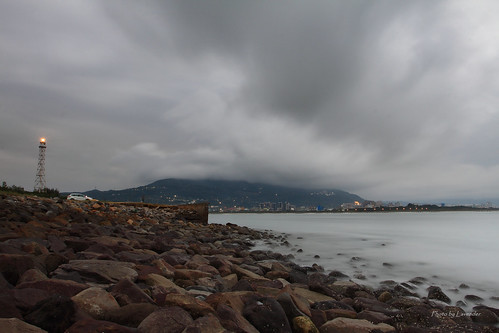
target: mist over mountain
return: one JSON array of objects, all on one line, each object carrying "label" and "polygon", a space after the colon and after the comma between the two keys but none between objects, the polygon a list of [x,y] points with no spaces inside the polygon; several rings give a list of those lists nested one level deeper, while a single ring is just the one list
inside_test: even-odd
[{"label": "mist over mountain", "polygon": [[338,208],[342,203],[365,200],[360,196],[336,189],[317,189],[313,190],[287,187],[260,183],[253,183],[242,181],[172,179],[159,180],[147,185],[128,189],[103,191],[95,190],[84,192],[90,196],[100,200],[124,202],[137,202],[141,201],[162,204],[179,204],[197,202],[208,202],[212,205],[223,207],[245,207],[249,208],[256,207],[264,203],[279,203],[292,205],[296,207],[311,207]]}]

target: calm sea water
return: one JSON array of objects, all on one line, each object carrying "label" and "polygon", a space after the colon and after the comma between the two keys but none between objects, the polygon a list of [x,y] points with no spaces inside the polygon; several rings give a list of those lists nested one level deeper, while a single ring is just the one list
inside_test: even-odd
[{"label": "calm sea water", "polygon": [[[229,222],[259,230],[271,230],[278,234],[286,234],[290,246],[260,243],[256,246],[261,249],[269,249],[284,254],[294,254],[296,263],[309,266],[315,263],[323,266],[326,271],[338,270],[350,276],[355,282],[376,287],[381,281],[392,280],[401,283],[416,277],[426,278],[426,283],[415,290],[422,296],[426,296],[425,288],[430,285],[438,285],[453,301],[464,300],[464,296],[472,294],[483,298],[482,304],[498,307],[499,287],[499,212],[422,212],[420,213],[338,213],[282,214],[214,214],[209,217],[211,223],[225,224]],[[471,287],[467,289],[458,287],[463,283]],[[476,305],[469,301],[465,301],[469,307]]]}]

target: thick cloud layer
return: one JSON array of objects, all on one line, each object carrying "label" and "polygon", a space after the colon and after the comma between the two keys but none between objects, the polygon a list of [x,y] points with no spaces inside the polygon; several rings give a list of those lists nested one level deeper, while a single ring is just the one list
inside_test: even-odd
[{"label": "thick cloud layer", "polygon": [[46,135],[48,143],[46,169],[48,186],[66,190],[125,188],[168,177],[243,179],[306,187],[341,188],[372,199],[425,201],[447,198],[499,198],[499,159],[496,146],[499,142],[499,46],[497,40],[499,4],[495,1],[325,1],[289,2],[209,0],[155,1],[61,1],[10,0],[0,3],[0,177],[9,183],[31,188],[34,184],[38,138]]}]

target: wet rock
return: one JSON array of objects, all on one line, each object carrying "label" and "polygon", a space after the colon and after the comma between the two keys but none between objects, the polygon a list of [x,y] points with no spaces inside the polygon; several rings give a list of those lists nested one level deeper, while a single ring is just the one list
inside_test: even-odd
[{"label": "wet rock", "polygon": [[47,333],[47,331],[40,328],[36,326],[31,325],[17,318],[0,318],[0,326],[4,332],[27,333]]},{"label": "wet rock", "polygon": [[327,322],[320,327],[320,333],[367,333],[376,331],[377,332],[394,332],[396,331],[394,327],[384,323],[378,324],[374,324],[366,320],[360,319],[341,318],[337,318]]},{"label": "wet rock", "polygon": [[165,307],[157,310],[152,313],[143,320],[138,327],[138,333],[181,333],[188,326],[194,322],[194,321],[188,312],[179,307]]},{"label": "wet rock", "polygon": [[499,323],[499,317],[492,311],[486,308],[474,308],[473,311],[471,318],[474,322],[482,324],[493,325]]},{"label": "wet rock", "polygon": [[390,292],[386,291],[384,291],[378,296],[378,300],[385,303],[389,301],[389,300],[393,298],[392,294]]},{"label": "wet rock", "polygon": [[482,302],[483,302],[483,298],[480,297],[475,295],[467,295],[463,298],[468,301],[476,304]]},{"label": "wet rock", "polygon": [[387,304],[381,302],[377,300],[366,298],[358,297],[354,299],[353,306],[356,311],[360,312],[364,310],[368,310],[382,313],[389,316],[396,314],[399,310]]},{"label": "wet rock", "polygon": [[426,283],[427,279],[423,277],[416,277],[408,281],[411,283],[417,285],[421,285],[425,283]]},{"label": "wet rock", "polygon": [[427,289],[428,291],[428,296],[426,296],[430,299],[434,299],[450,304],[451,301],[449,297],[442,291],[440,287],[436,286],[431,286]]},{"label": "wet rock", "polygon": [[419,305],[423,305],[423,301],[420,299],[416,297],[406,296],[401,296],[394,298],[390,299],[387,303],[390,305],[399,309],[404,309]]},{"label": "wet rock", "polygon": [[294,269],[293,270],[289,272],[289,280],[291,283],[295,283],[308,284],[308,279],[307,274],[301,271]]},{"label": "wet rock", "polygon": [[275,299],[267,297],[259,297],[246,304],[243,310],[243,314],[253,326],[261,332],[290,332],[291,330],[290,326],[285,313],[280,304]]},{"label": "wet rock", "polygon": [[73,302],[67,297],[59,295],[54,295],[47,299],[40,302],[28,313],[24,317],[26,322],[44,329],[49,332],[62,333],[71,326],[75,312],[75,308]]},{"label": "wet rock", "polygon": [[110,311],[119,309],[120,305],[118,303],[110,293],[101,288],[95,287],[87,288],[70,299],[77,305],[77,307],[95,319],[103,319],[106,314]]}]

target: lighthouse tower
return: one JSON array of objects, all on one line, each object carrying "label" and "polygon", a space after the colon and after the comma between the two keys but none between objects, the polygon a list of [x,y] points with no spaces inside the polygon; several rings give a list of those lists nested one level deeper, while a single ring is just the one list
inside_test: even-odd
[{"label": "lighthouse tower", "polygon": [[38,163],[36,177],[35,182],[34,191],[42,192],[46,189],[45,170],[45,159],[46,143],[46,139],[44,138],[40,138],[39,146],[39,150]]}]

